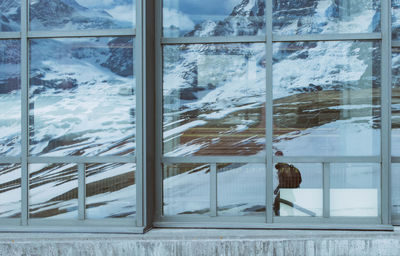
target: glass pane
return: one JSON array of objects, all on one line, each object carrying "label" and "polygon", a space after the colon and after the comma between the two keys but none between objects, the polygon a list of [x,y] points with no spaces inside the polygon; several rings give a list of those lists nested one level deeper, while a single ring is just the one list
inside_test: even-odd
[{"label": "glass pane", "polygon": [[21,166],[18,164],[0,164],[0,218],[19,218],[21,215]]},{"label": "glass pane", "polygon": [[30,30],[73,30],[96,29],[110,29],[133,28],[135,27],[135,4],[134,0],[103,1],[89,0],[30,0],[29,16],[30,18]]},{"label": "glass pane", "polygon": [[392,195],[392,215],[396,216],[400,216],[400,168],[400,164],[396,163],[397,164],[392,164],[391,175],[391,183],[392,189],[391,187],[392,192],[391,197]]},{"label": "glass pane", "polygon": [[30,218],[42,218],[65,219],[78,219],[78,175],[77,166],[73,164],[31,164],[29,167],[29,214]]},{"label": "glass pane", "polygon": [[136,184],[135,180],[136,164],[132,163],[125,164],[117,163],[112,163],[110,164],[91,164],[87,165],[86,176],[86,218],[91,219],[118,218],[135,218],[136,214]]},{"label": "glass pane", "polygon": [[163,109],[164,153],[169,156],[206,155],[255,155],[264,149],[265,141],[265,50],[265,44],[211,44],[209,45],[176,45],[164,47],[163,102]]},{"label": "glass pane", "polygon": [[19,31],[20,29],[20,7],[21,1],[17,0],[1,0],[0,3],[0,32]]},{"label": "glass pane", "polygon": [[293,1],[281,0],[273,0],[273,32],[284,35],[307,34],[352,33],[380,32],[380,0],[315,0],[311,1],[307,0],[297,0]]},{"label": "glass pane", "polygon": [[218,215],[224,216],[229,215],[265,215],[266,189],[266,166],[263,164],[219,164],[217,171],[217,189],[218,211]]},{"label": "glass pane", "polygon": [[201,215],[208,215],[210,210],[210,169],[209,165],[203,164],[174,164],[172,165],[164,165],[163,188],[163,211],[164,215],[190,215],[194,214]]},{"label": "glass pane", "polygon": [[331,164],[330,175],[331,186],[330,193],[330,216],[346,216],[369,217],[375,217],[379,216],[380,208],[380,164],[375,164],[362,163],[358,164]]},{"label": "glass pane", "polygon": [[273,208],[275,216],[304,216],[311,217],[322,216],[323,210],[323,187],[322,164],[306,163],[275,163],[274,182],[274,201]]},{"label": "glass pane", "polygon": [[20,49],[20,42],[17,40],[0,40],[0,109],[4,110],[0,112],[0,156],[18,156],[21,152],[21,102],[20,61],[21,56]]},{"label": "glass pane", "polygon": [[392,134],[391,139],[392,141],[391,146],[391,150],[392,156],[400,156],[400,48],[393,48],[392,61]]},{"label": "glass pane", "polygon": [[163,0],[163,28],[165,37],[183,37],[230,36],[259,35],[265,33],[265,0],[225,0],[216,2],[212,0]]},{"label": "glass pane", "polygon": [[282,151],[284,156],[371,156],[380,154],[380,73],[380,44],[373,42],[355,41],[353,42],[314,42],[280,43],[274,44],[274,63],[273,67],[274,77],[273,95],[274,99],[274,149]]},{"label": "glass pane", "polygon": [[30,153],[36,156],[62,156],[71,155],[78,156],[123,155],[132,154],[135,148],[135,80],[133,72],[133,46],[134,42],[132,37],[118,37],[114,38],[86,38],[64,39],[37,39],[30,41],[31,58],[30,63]]},{"label": "glass pane", "polygon": [[392,28],[392,39],[395,40],[399,40],[400,38],[400,0],[391,0],[392,6]]}]

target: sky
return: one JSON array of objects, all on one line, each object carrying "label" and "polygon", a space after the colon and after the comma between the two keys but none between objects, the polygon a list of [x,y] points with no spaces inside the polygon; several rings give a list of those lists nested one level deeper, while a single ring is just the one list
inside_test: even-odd
[{"label": "sky", "polygon": [[220,1],[216,4],[215,0],[164,0],[164,6],[171,8],[178,9],[182,12],[188,14],[194,15],[198,14],[215,15],[221,15],[228,14],[232,11],[234,6],[241,2],[241,0],[226,0]]}]

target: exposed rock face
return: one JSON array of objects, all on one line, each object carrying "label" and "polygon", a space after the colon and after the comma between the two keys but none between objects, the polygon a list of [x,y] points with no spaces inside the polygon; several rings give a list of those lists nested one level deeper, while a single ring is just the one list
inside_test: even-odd
[{"label": "exposed rock face", "polygon": [[20,11],[19,4],[20,3],[15,0],[4,0],[0,1],[0,31],[17,31],[19,30],[20,18]]},{"label": "exposed rock face", "polygon": [[50,1],[46,0],[39,0],[30,6],[30,18],[33,28],[37,29],[56,28],[64,28],[66,25],[80,29],[107,29],[116,27],[110,15],[104,11],[94,11],[79,5],[75,0],[54,0]]},{"label": "exposed rock face", "polygon": [[208,20],[196,25],[194,30],[190,32],[184,36],[209,36],[250,35],[256,35],[265,28],[265,19],[264,15],[265,9],[265,0],[243,0],[239,5],[235,6],[231,14],[227,18],[222,21],[216,22],[210,21]]},{"label": "exposed rock face", "polygon": [[116,38],[112,40],[108,43],[110,54],[106,61],[100,65],[104,67],[108,68],[113,72],[121,76],[127,77],[128,76],[132,76],[134,68],[132,63],[134,62],[130,61],[133,57],[133,53],[134,51],[133,47],[134,41],[133,43],[133,38],[129,37],[119,37],[121,38]]},{"label": "exposed rock face", "polygon": [[273,23],[275,28],[281,28],[297,20],[299,20],[300,23],[302,18],[309,16],[315,13],[315,9],[318,4],[318,0],[295,0],[297,1],[289,0],[273,0]]}]

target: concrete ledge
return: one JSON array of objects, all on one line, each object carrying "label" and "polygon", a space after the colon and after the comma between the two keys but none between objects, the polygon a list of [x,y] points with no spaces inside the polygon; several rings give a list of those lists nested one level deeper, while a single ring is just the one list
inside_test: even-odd
[{"label": "concrete ledge", "polygon": [[157,255],[163,256],[170,255],[228,255],[232,256],[253,255],[283,255],[287,256],[294,255],[330,255],[334,256],[341,255],[400,255],[400,230],[396,229],[392,232],[340,231],[294,231],[286,230],[282,231],[276,230],[215,230],[193,229],[155,229],[143,235],[88,234],[59,234],[37,233],[0,233],[0,255],[38,255],[42,256],[53,255]]}]

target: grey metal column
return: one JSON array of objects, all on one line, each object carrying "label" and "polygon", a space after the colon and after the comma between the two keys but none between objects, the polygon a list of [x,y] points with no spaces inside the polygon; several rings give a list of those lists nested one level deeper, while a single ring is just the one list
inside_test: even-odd
[{"label": "grey metal column", "polygon": [[86,215],[86,171],[85,164],[78,164],[78,219],[80,220],[84,220]]},{"label": "grey metal column", "polygon": [[381,82],[381,110],[382,114],[381,137],[381,154],[382,158],[381,171],[381,208],[382,224],[390,224],[391,220],[390,179],[391,157],[391,147],[390,149],[391,136],[391,63],[391,1],[381,1],[381,14],[382,45]]},{"label": "grey metal column", "polygon": [[216,163],[212,163],[210,166],[210,216],[215,217],[217,216],[217,167]]},{"label": "grey metal column", "polygon": [[29,69],[29,53],[28,49],[29,47],[28,40],[27,36],[29,27],[28,26],[28,0],[22,0],[21,3],[21,162],[21,172],[22,170],[21,179],[21,224],[24,226],[28,225],[28,215],[29,209],[28,205],[29,183],[28,157],[29,151],[28,152],[29,144],[29,110],[28,106],[29,79],[28,75]]},{"label": "grey metal column", "polygon": [[323,163],[323,217],[325,218],[329,218],[330,216],[330,163]]},{"label": "grey metal column", "polygon": [[136,1],[136,35],[135,40],[136,44],[135,53],[136,61],[135,65],[136,85],[136,153],[136,170],[135,174],[136,188],[136,225],[142,227],[144,224],[143,220],[144,216],[143,201],[145,195],[143,194],[144,190],[143,188],[144,176],[143,174],[145,166],[145,161],[144,157],[145,153],[145,138],[144,115],[144,87],[143,78],[144,66],[143,45],[144,41],[143,32],[143,22],[142,18],[143,8],[142,1]]},{"label": "grey metal column", "polygon": [[273,127],[273,75],[272,67],[273,69],[272,61],[273,57],[272,26],[272,18],[273,10],[272,1],[267,0],[266,3],[266,61],[266,101],[265,105],[266,111],[265,110],[266,130],[266,169],[267,173],[266,178],[266,219],[267,223],[273,223],[273,207],[272,209],[273,201],[273,151],[272,147]]},{"label": "grey metal column", "polygon": [[155,168],[156,190],[155,214],[156,218],[160,218],[162,216],[163,204],[163,173],[161,159],[162,155],[163,141],[162,131],[163,117],[163,112],[162,71],[163,64],[162,49],[161,41],[162,35],[162,0],[156,0],[156,13],[155,17],[156,21],[155,49],[156,53],[156,65],[155,70],[156,82],[155,80],[156,88],[156,116],[155,120],[156,126],[156,140],[155,161],[156,166]]}]

